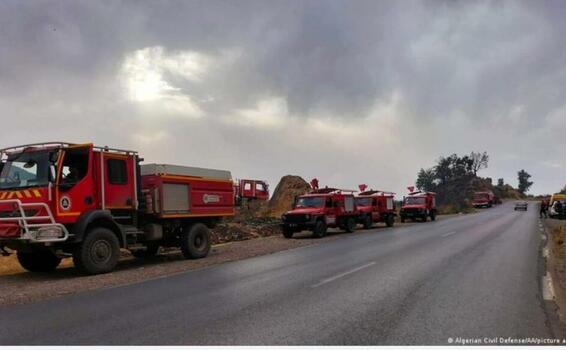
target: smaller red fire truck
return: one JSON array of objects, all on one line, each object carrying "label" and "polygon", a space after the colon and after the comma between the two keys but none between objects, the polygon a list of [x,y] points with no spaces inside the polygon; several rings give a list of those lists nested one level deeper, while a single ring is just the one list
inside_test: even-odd
[{"label": "smaller red fire truck", "polygon": [[496,200],[494,195],[493,192],[489,191],[479,191],[474,193],[473,197],[472,204],[474,207],[479,208],[486,207],[484,208],[492,207],[495,203],[496,205]]},{"label": "smaller red fire truck", "polygon": [[410,219],[414,221],[419,218],[425,223],[430,216],[431,222],[435,220],[437,214],[435,196],[436,198],[436,193],[432,192],[417,191],[410,193],[404,197],[402,206],[400,213],[401,222],[405,222],[406,219]]},{"label": "smaller red fire truck", "polygon": [[0,150],[0,251],[6,252],[5,248],[16,250],[18,259],[23,268],[33,272],[47,272],[55,269],[64,257],[72,257],[76,268],[88,274],[106,273],[114,269],[120,257],[120,249],[128,249],[137,257],[148,257],[157,253],[160,246],[178,246],[186,258],[204,258],[209,252],[212,243],[209,230],[223,217],[234,215],[234,191],[230,171],[161,164],[140,164],[142,160],[135,151],[122,150],[83,144],[53,142],[13,147]]},{"label": "smaller red fire truck", "polygon": [[[392,227],[394,224],[396,215],[394,197],[395,194],[391,192],[370,190],[368,191],[362,191],[355,199],[356,205],[359,211],[359,223],[361,223],[365,229],[370,229],[374,223],[385,223],[388,227]],[[365,186],[360,186],[360,189],[365,188]]]},{"label": "smaller red fire truck", "polygon": [[310,193],[296,197],[293,209],[282,215],[282,228],[284,237],[288,238],[292,238],[295,232],[299,232],[305,230],[311,230],[314,238],[320,238],[325,236],[328,228],[340,228],[348,232],[352,232],[355,230],[359,215],[355,202],[353,191],[326,187],[320,189],[314,188]]},{"label": "smaller red fire truck", "polygon": [[254,200],[265,201],[269,199],[269,187],[266,181],[261,180],[241,179],[236,181],[234,186],[235,198],[236,204],[241,204],[243,200]]}]

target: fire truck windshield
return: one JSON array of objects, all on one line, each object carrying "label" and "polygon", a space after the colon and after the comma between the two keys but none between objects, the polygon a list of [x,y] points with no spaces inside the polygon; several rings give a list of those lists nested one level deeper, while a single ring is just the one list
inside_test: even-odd
[{"label": "fire truck windshield", "polygon": [[321,208],[324,206],[325,202],[325,198],[323,197],[302,197],[298,199],[295,207],[298,208]]},{"label": "fire truck windshield", "polygon": [[361,206],[371,206],[372,204],[372,198],[356,198],[356,205]]},{"label": "fire truck windshield", "polygon": [[35,152],[26,152],[10,155],[4,164],[0,173],[0,189],[13,189],[47,185],[49,181],[50,162],[49,158],[50,152],[46,151],[37,151]]},{"label": "fire truck windshield", "polygon": [[423,197],[406,197],[405,200],[405,204],[410,205],[424,205],[425,203],[425,198]]}]

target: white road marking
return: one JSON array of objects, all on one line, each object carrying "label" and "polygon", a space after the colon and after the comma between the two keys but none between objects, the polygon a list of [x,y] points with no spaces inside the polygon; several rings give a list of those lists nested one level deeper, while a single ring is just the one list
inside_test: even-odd
[{"label": "white road marking", "polygon": [[449,232],[442,235],[442,237],[447,237],[457,233],[456,231],[452,231],[454,232]]},{"label": "white road marking", "polygon": [[343,273],[334,276],[323,280],[318,283],[314,285],[312,285],[312,289],[334,281],[338,279],[354,273],[371,266],[376,264],[376,262],[370,262],[370,263],[363,265]]},{"label": "white road marking", "polygon": [[543,295],[543,299],[548,301],[549,300],[554,300],[555,297],[554,292],[553,283],[550,274],[547,274],[547,275],[543,277],[542,283]]},{"label": "white road marking", "polygon": [[549,254],[549,249],[545,247],[543,250],[543,256],[544,258],[548,258]]}]

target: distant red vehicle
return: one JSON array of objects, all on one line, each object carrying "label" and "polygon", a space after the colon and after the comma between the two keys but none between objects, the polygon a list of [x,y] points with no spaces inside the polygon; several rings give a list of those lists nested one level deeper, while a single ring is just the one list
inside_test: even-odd
[{"label": "distant red vehicle", "polygon": [[490,191],[477,191],[479,192],[475,192],[473,196],[472,205],[477,208],[485,208],[492,207],[495,203],[496,205],[496,199],[494,194]]},{"label": "distant red vehicle", "polygon": [[53,270],[60,264],[62,258],[72,256],[76,267],[85,273],[96,274],[112,271],[118,262],[121,249],[128,249],[137,257],[148,257],[157,253],[160,246],[179,246],[185,258],[203,258],[208,254],[211,246],[210,229],[222,218],[234,215],[234,199],[233,184],[230,171],[161,164],[139,164],[143,161],[136,152],[92,145],[55,142],[20,146],[0,150],[0,251],[7,247],[17,251],[17,257],[23,268],[33,272],[45,272]]},{"label": "distant red vehicle", "polygon": [[358,222],[362,224],[365,229],[372,228],[374,223],[385,223],[387,227],[391,227],[394,225],[396,214],[394,198],[394,193],[389,192],[369,190],[361,192],[356,198],[356,204],[359,211],[359,217]]},{"label": "distant red vehicle", "polygon": [[400,213],[401,222],[405,222],[406,219],[411,219],[413,220],[420,219],[425,223],[430,216],[431,221],[435,221],[437,213],[435,196],[436,198],[436,193],[432,192],[416,191],[418,192],[412,192],[403,198],[403,204]]},{"label": "distant red vehicle", "polygon": [[237,204],[241,203],[243,199],[265,201],[269,199],[269,187],[266,181],[260,180],[242,179],[238,180],[234,186],[235,198]]},{"label": "distant red vehicle", "polygon": [[340,228],[348,232],[352,232],[355,230],[359,215],[356,205],[354,196],[352,191],[326,187],[321,189],[314,188],[309,194],[298,196],[295,202],[293,209],[282,215],[282,226],[284,238],[292,238],[294,233],[306,230],[312,230],[313,237],[320,238],[325,236],[328,228]]}]

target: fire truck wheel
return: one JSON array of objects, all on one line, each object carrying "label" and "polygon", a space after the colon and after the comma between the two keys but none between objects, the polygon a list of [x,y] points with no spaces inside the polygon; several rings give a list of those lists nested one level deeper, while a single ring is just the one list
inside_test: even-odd
[{"label": "fire truck wheel", "polygon": [[133,251],[131,252],[134,257],[143,259],[144,258],[149,258],[153,257],[158,254],[159,249],[159,245],[154,243],[151,243],[146,245],[146,249]]},{"label": "fire truck wheel", "polygon": [[356,226],[356,222],[354,218],[350,217],[348,219],[347,217],[345,224],[345,228],[346,232],[351,233],[355,231]]},{"label": "fire truck wheel", "polygon": [[285,226],[284,226],[282,230],[283,230],[283,236],[288,239],[292,238],[294,234],[294,230],[292,228]]},{"label": "fire truck wheel", "polygon": [[210,251],[211,245],[210,233],[207,227],[204,224],[198,223],[191,226],[186,226],[181,236],[181,250],[184,257],[188,259],[197,259],[206,257]]},{"label": "fire truck wheel", "polygon": [[386,225],[387,227],[391,227],[394,226],[395,221],[395,217],[392,215],[388,215],[388,216],[386,220]]},{"label": "fire truck wheel", "polygon": [[371,214],[367,214],[369,215],[366,215],[363,221],[363,228],[366,229],[371,229],[373,225],[373,220]]},{"label": "fire truck wheel", "polygon": [[421,217],[422,222],[427,222],[427,218],[428,216],[429,215],[425,214]]},{"label": "fire truck wheel", "polygon": [[48,250],[32,252],[17,252],[17,258],[21,266],[28,271],[33,272],[49,272],[55,270],[60,263],[62,258],[57,257],[55,254]]},{"label": "fire truck wheel", "polygon": [[317,220],[317,221],[313,230],[313,237],[317,238],[321,238],[325,236],[326,235],[327,227],[326,223],[322,220]]},{"label": "fire truck wheel", "polygon": [[404,216],[401,216],[400,221],[401,219],[401,223],[405,223],[405,219],[406,220]]},{"label": "fire truck wheel", "polygon": [[431,219],[431,221],[435,221],[436,217],[436,215],[435,211],[431,211],[430,217]]},{"label": "fire truck wheel", "polygon": [[100,227],[101,228],[95,228],[89,231],[81,245],[76,249],[73,255],[73,260],[75,265],[81,272],[92,275],[110,272],[114,269],[118,262],[120,254],[120,247],[118,239],[114,233],[108,229]]}]

